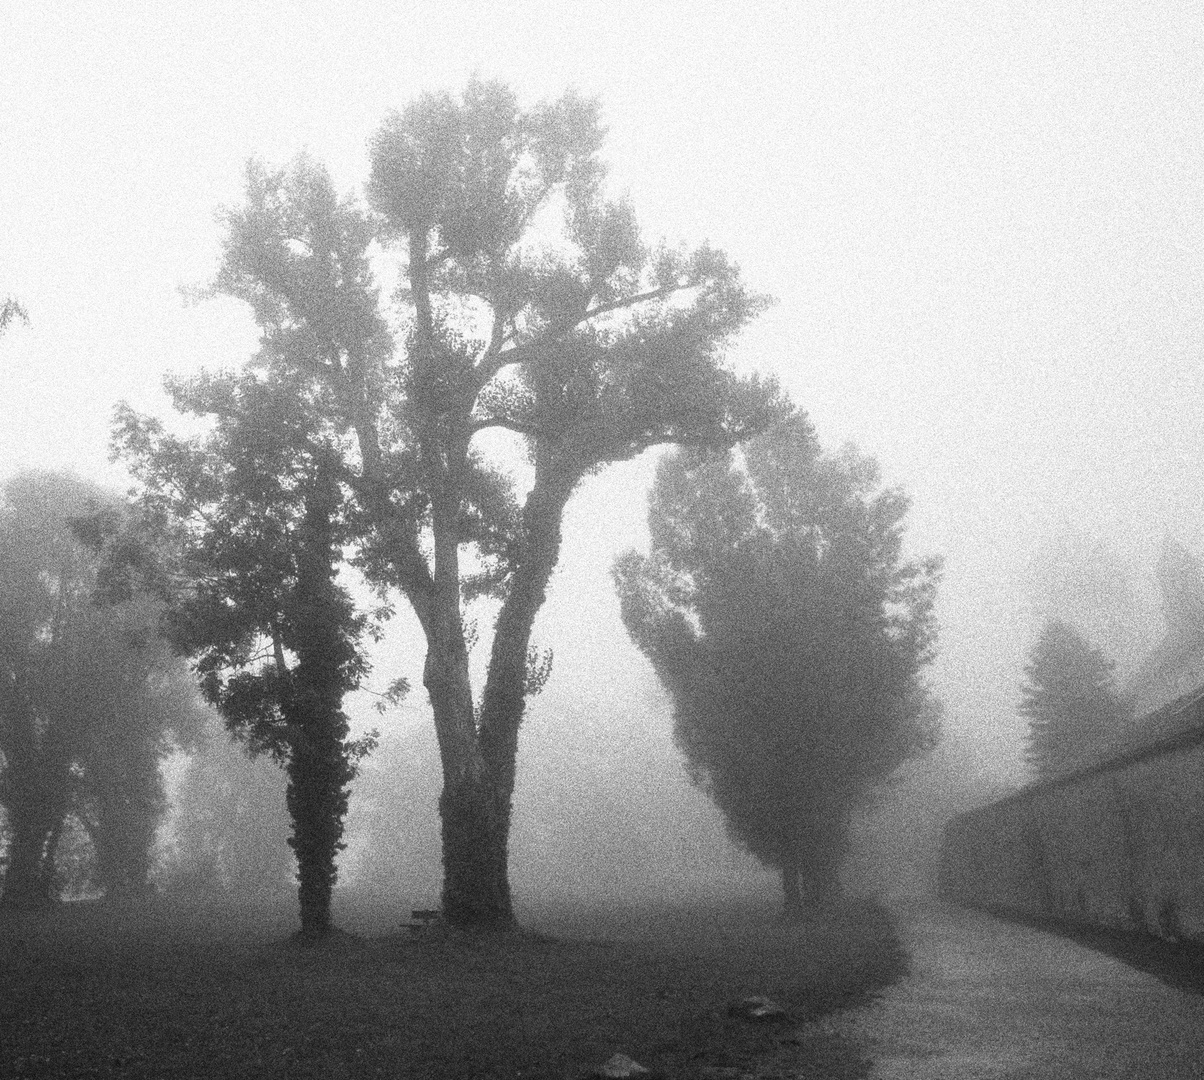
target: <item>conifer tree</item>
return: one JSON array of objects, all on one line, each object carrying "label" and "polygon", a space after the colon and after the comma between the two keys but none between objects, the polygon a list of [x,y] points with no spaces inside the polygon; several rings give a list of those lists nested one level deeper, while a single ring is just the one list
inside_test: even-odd
[{"label": "conifer tree", "polygon": [[1025,757],[1039,780],[1052,779],[1098,762],[1130,713],[1118,694],[1113,677],[1114,665],[1101,650],[1093,647],[1068,621],[1048,618],[1029,656],[1019,710],[1029,723]]}]

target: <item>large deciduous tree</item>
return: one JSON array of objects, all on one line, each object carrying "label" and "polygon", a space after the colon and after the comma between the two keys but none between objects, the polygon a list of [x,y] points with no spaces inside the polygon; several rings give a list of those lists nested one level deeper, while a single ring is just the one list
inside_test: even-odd
[{"label": "large deciduous tree", "polygon": [[120,407],[115,431],[116,445],[140,481],[145,527],[163,530],[159,544],[176,552],[168,634],[176,648],[195,661],[203,693],[254,753],[267,752],[284,765],[288,778],[286,800],[294,828],[289,843],[296,853],[301,935],[312,940],[331,930],[331,904],[351,780],[372,739],[354,741],[341,702],[367,669],[359,644],[369,622],[336,578],[351,531],[337,443],[301,385],[282,378],[269,345],[250,372],[207,375],[171,386],[176,407],[208,420],[212,430],[189,441],[167,433],[161,423]]},{"label": "large deciduous tree", "polygon": [[1047,619],[1025,667],[1026,681],[1022,687],[1019,712],[1029,721],[1025,757],[1039,780],[1053,779],[1100,761],[1130,717],[1130,710],[1117,691],[1113,678],[1114,664],[1064,619]]},{"label": "large deciduous tree", "polygon": [[147,595],[131,596],[120,604],[99,604],[96,587],[100,566],[97,554],[81,541],[76,525],[93,514],[120,514],[120,501],[98,488],[67,475],[27,471],[11,478],[4,488],[0,522],[0,800],[8,816],[9,860],[2,898],[6,904],[31,905],[50,901],[54,896],[55,845],[69,813],[77,816],[93,840],[96,858],[93,884],[112,896],[147,891],[152,843],[164,803],[159,765],[163,755],[194,728],[197,716],[175,663],[158,632],[159,607]]},{"label": "large deciduous tree", "polygon": [[155,891],[151,882],[156,834],[167,808],[161,764],[168,751],[190,747],[200,732],[205,714],[189,666],[173,653],[160,633],[161,604],[144,595],[113,609],[98,597],[107,640],[104,649],[85,658],[90,670],[85,690],[88,700],[104,703],[102,708],[90,713],[81,748],[73,809],[92,842],[95,856],[89,886],[102,890],[107,899],[147,896]]},{"label": "large deciduous tree", "polygon": [[881,490],[875,463],[851,450],[835,457],[822,453],[806,418],[796,414],[734,453],[677,452],[661,462],[650,502],[651,553],[627,552],[614,566],[624,622],[675,701],[675,735],[694,778],[714,799],[735,838],[782,875],[787,913],[799,911],[805,891],[815,899],[836,890],[853,808],[904,761],[930,746],[934,735],[919,674],[933,652],[932,609],[938,561],[909,562],[900,555],[907,502],[896,490]]},{"label": "large deciduous tree", "polygon": [[[335,195],[325,172],[304,159],[283,172],[251,168],[245,207],[227,214],[225,259],[215,288],[250,302],[264,334],[264,353],[275,370],[293,379],[339,437],[342,474],[354,491],[366,529],[359,560],[374,581],[402,592],[426,634],[424,682],[432,704],[444,779],[441,801],[445,917],[461,925],[506,925],[514,921],[506,861],[518,734],[526,698],[547,670],[532,658],[531,631],[560,552],[562,512],[584,476],[663,442],[722,448],[766,426],[776,408],[776,389],[760,380],[735,378],[722,364],[722,346],[762,305],[720,251],[646,247],[629,203],[604,198],[598,105],[574,94],[527,110],[501,85],[473,81],[461,96],[429,94],[387,118],[370,143],[369,216]],[[478,697],[470,680],[464,604],[481,595],[498,601],[487,675]],[[401,277],[395,298],[398,348],[381,317],[367,263],[375,244]],[[501,430],[524,446],[531,468],[520,485],[487,457],[487,433]]]}]

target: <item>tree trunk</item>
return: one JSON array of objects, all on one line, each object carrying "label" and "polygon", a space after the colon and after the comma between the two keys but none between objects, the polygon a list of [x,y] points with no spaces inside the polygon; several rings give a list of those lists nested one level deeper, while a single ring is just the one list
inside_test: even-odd
[{"label": "tree trunk", "polygon": [[[577,480],[549,474],[538,469],[536,483],[524,506],[522,551],[495,626],[489,669],[478,724],[467,719],[463,705],[467,685],[467,653],[463,657],[462,680],[441,683],[461,693],[436,699],[433,681],[428,677],[442,749],[446,727],[471,737],[452,754],[444,753],[444,789],[440,800],[444,877],[442,904],[445,919],[456,925],[498,928],[513,925],[514,918],[508,872],[508,848],[519,729],[525,706],[526,659],[534,620],[546,596],[546,590],[560,550],[562,513]],[[455,662],[446,669],[448,675],[461,673]],[[454,711],[458,722],[440,718]],[[433,669],[428,653],[428,675]],[[466,700],[471,711],[470,690]]]},{"label": "tree trunk", "polygon": [[288,613],[285,643],[298,656],[282,705],[292,733],[287,771],[289,780],[286,798],[294,829],[289,842],[295,853],[302,938],[315,939],[331,931],[331,902],[349,797],[348,786],[356,771],[345,746],[350,727],[341,707],[344,693],[354,681],[348,671],[358,655],[344,628],[352,611],[349,602],[335,583],[336,542],[332,522],[340,501],[339,489],[327,472],[320,469],[308,498],[299,536],[297,585]]},{"label": "tree trunk", "polygon": [[32,711],[26,711],[17,718],[24,728],[17,733],[23,737],[14,747],[6,776],[9,790],[7,807],[11,837],[8,866],[0,904],[17,907],[43,907],[56,901],[54,877],[54,849],[67,810],[70,783],[69,758],[61,739],[36,737]]},{"label": "tree trunk", "polygon": [[48,906],[54,902],[53,887],[53,844],[55,825],[51,815],[36,812],[36,807],[32,812],[13,809],[9,818],[12,835],[9,851],[9,860],[0,904],[11,907],[32,908]]},{"label": "tree trunk", "polygon": [[486,929],[506,929],[513,925],[514,919],[508,874],[509,801],[502,797],[496,779],[482,772],[475,776],[466,773],[457,778],[446,778],[439,805],[441,817],[444,877],[442,891],[442,907],[444,918],[453,925]]},{"label": "tree trunk", "polygon": [[339,740],[314,740],[293,748],[288,767],[287,803],[293,822],[293,833],[289,840],[297,861],[298,897],[302,937],[319,938],[332,929],[331,905],[333,888],[337,878],[336,857],[342,846],[343,820],[348,800],[346,786],[348,769]]}]

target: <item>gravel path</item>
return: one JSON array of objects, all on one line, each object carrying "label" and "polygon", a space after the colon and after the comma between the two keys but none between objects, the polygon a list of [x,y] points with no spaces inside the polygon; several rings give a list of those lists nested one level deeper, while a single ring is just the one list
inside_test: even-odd
[{"label": "gravel path", "polygon": [[1054,935],[999,921],[981,913],[933,906],[899,911],[899,931],[912,956],[912,974],[886,992],[881,1001],[832,1021],[839,1033],[860,1043],[874,1062],[872,1080],[994,1080],[998,1078],[1054,1078],[1072,1080],[1204,1078],[1204,996],[1179,990],[1107,956]]}]

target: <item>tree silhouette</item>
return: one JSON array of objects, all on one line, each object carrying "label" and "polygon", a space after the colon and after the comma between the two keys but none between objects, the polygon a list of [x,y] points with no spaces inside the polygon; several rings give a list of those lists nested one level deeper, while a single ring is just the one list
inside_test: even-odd
[{"label": "tree silhouette", "polygon": [[747,444],[741,456],[683,452],[664,459],[658,470],[649,509],[651,555],[628,552],[615,565],[623,621],[675,700],[675,735],[695,778],[720,808],[733,835],[764,863],[781,871],[787,913],[800,911],[804,889],[813,900],[836,890],[853,808],[903,762],[928,748],[936,735],[918,674],[931,657],[934,628],[931,613],[938,561],[906,562],[900,557],[906,502],[896,491],[881,491],[875,463],[849,450],[839,457],[823,455],[805,418],[797,415]]},{"label": "tree silhouette", "polygon": [[254,753],[270,753],[288,772],[287,804],[293,823],[292,847],[297,859],[302,936],[313,939],[331,930],[331,899],[354,765],[372,740],[351,740],[341,701],[367,670],[359,643],[369,621],[336,578],[350,532],[339,456],[310,402],[270,370],[205,376],[171,386],[176,407],[212,421],[211,433],[188,441],[167,434],[161,423],[118,408],[115,443],[141,483],[144,530],[159,529],[155,547],[175,552],[175,586],[170,585],[170,638],[177,649],[194,659],[203,693]]},{"label": "tree silhouette", "polygon": [[[264,335],[264,356],[321,413],[341,454],[341,475],[353,490],[366,532],[359,547],[359,562],[373,580],[404,595],[426,635],[424,683],[432,704],[444,779],[441,801],[445,917],[461,925],[506,925],[513,921],[508,872],[508,841],[518,736],[526,699],[548,675],[548,659],[531,648],[532,627],[559,556],[563,509],[583,477],[664,441],[722,448],[764,427],[775,414],[776,389],[758,380],[739,380],[722,366],[721,346],[764,305],[721,253],[704,246],[692,252],[643,244],[629,203],[605,200],[598,105],[572,93],[525,111],[503,85],[472,81],[461,96],[429,94],[387,118],[371,142],[370,217],[335,195],[325,172],[306,159],[279,173],[251,167],[245,207],[227,214],[225,259],[215,288],[251,303]],[[478,698],[470,681],[464,604],[483,595],[499,602],[485,684]],[[400,266],[398,345],[380,313],[368,263],[373,244]],[[502,431],[522,445],[531,463],[529,483],[520,485],[486,453],[486,433]]]},{"label": "tree silhouette", "polygon": [[164,805],[159,761],[171,746],[188,739],[197,723],[197,710],[187,691],[190,681],[159,635],[160,606],[144,593],[115,604],[98,602],[97,585],[102,568],[97,553],[81,541],[77,523],[95,514],[120,515],[123,507],[111,494],[69,475],[25,471],[6,482],[0,514],[0,750],[4,765],[0,780],[0,801],[7,810],[11,838],[3,898],[7,904],[32,905],[49,901],[54,895],[55,847],[69,813],[76,815],[93,840],[96,855],[94,884],[112,896],[148,891],[151,847]]},{"label": "tree silhouette", "polygon": [[6,329],[11,322],[18,319],[27,324],[29,320],[26,310],[18,300],[10,296],[5,298],[0,305],[0,334]]},{"label": "tree silhouette", "polygon": [[1029,722],[1025,757],[1040,780],[1049,780],[1097,762],[1129,716],[1129,710],[1118,695],[1113,678],[1114,664],[1098,649],[1092,647],[1069,622],[1053,618],[1046,621],[1029,657],[1019,711]]}]

